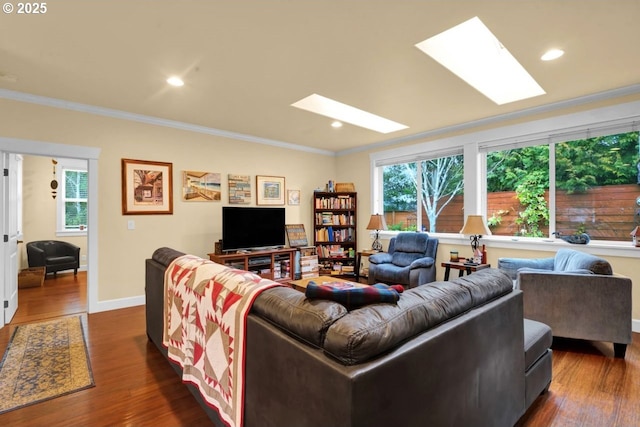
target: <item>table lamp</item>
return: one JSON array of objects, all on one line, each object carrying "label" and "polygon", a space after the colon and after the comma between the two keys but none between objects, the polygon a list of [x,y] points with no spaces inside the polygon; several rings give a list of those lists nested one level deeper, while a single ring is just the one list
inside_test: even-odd
[{"label": "table lamp", "polygon": [[485,223],[484,219],[482,215],[468,215],[465,223],[463,227],[460,231],[460,233],[466,235],[470,235],[471,246],[472,248],[474,258],[479,247],[479,239],[484,235],[491,235],[491,232]]},{"label": "table lamp", "polygon": [[379,230],[385,230],[387,229],[385,220],[383,215],[377,214],[372,214],[369,222],[366,228],[368,230],[376,230],[375,238],[372,245],[372,250],[378,251],[382,251],[382,245],[379,239]]}]

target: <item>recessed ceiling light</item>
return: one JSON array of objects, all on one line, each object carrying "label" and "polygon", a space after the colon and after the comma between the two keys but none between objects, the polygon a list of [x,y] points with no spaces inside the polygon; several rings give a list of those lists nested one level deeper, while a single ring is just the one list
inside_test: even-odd
[{"label": "recessed ceiling light", "polygon": [[550,49],[541,56],[541,60],[546,61],[550,61],[558,58],[564,55],[564,51],[560,49]]},{"label": "recessed ceiling light", "polygon": [[467,21],[421,42],[415,45],[420,49],[494,102],[499,105],[545,94],[545,92],[506,48],[491,32],[477,16]]},{"label": "recessed ceiling light", "polygon": [[408,128],[407,126],[339,102],[322,96],[317,94],[313,94],[292,104],[292,106],[354,125],[385,134]]},{"label": "recessed ceiling light", "polygon": [[334,128],[341,128],[343,126],[342,122],[336,120],[331,123],[331,126]]},{"label": "recessed ceiling light", "polygon": [[166,80],[168,84],[169,84],[176,87],[180,87],[184,85],[184,81],[180,78],[176,76],[171,76],[173,77],[170,77]]}]

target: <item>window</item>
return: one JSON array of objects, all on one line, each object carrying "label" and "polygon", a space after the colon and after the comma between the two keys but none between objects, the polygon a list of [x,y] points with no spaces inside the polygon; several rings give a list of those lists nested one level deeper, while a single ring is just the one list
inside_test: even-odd
[{"label": "window", "polygon": [[484,213],[493,235],[529,237],[545,239],[587,234],[591,241],[629,243],[631,230],[640,224],[640,202],[638,196],[640,181],[640,102],[632,102],[584,112],[476,132],[375,153],[371,153],[373,190],[372,201],[374,210],[384,209],[389,230],[422,230],[439,233],[460,233],[465,213]]},{"label": "window", "polygon": [[639,224],[640,216],[636,202],[638,192],[639,158],[639,132],[624,133],[577,140],[554,144],[555,152],[555,231],[563,235],[587,233],[593,240],[618,241],[629,241],[629,232]]},{"label": "window", "polygon": [[[501,235],[536,237],[547,237],[554,232],[558,237],[588,234],[590,239],[616,241],[627,240],[629,231],[633,229],[640,218],[635,205],[637,194],[639,149],[638,131],[618,134],[490,152],[487,155],[487,221],[494,234]],[[552,188],[550,182],[556,182]]]},{"label": "window", "polygon": [[67,159],[62,159],[58,161],[58,175],[60,178],[60,187],[58,193],[58,234],[85,234],[87,222],[88,182],[88,176],[86,162]]},{"label": "window", "polygon": [[405,231],[418,229],[430,232],[457,232],[462,228],[463,222],[463,155],[454,155],[405,163],[394,164],[383,167],[383,203],[386,222],[390,230]]},{"label": "window", "polygon": [[540,237],[549,236],[549,145],[544,145],[490,152],[487,155],[487,223],[493,234],[513,236]]}]

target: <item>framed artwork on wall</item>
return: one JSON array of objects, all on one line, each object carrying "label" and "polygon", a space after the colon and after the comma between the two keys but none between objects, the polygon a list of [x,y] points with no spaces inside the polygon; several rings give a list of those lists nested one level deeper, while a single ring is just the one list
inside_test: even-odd
[{"label": "framed artwork on wall", "polygon": [[247,204],[251,203],[251,189],[250,176],[246,175],[228,174],[229,200],[229,204]]},{"label": "framed artwork on wall", "polygon": [[184,201],[221,201],[221,174],[217,173],[193,171],[183,171],[183,184],[182,195]]},{"label": "framed artwork on wall", "polygon": [[173,214],[173,202],[172,163],[127,159],[122,158],[121,162],[122,172],[122,215]]},{"label": "framed artwork on wall", "polygon": [[285,177],[269,176],[256,176],[257,205],[285,205]]},{"label": "framed artwork on wall", "polygon": [[287,195],[288,205],[300,205],[300,190],[287,190]]}]

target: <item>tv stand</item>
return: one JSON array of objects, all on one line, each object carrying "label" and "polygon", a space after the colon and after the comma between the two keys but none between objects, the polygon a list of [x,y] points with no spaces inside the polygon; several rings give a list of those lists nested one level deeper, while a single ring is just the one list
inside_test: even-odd
[{"label": "tv stand", "polygon": [[263,277],[279,282],[288,282],[294,279],[294,258],[297,248],[282,248],[278,249],[250,251],[240,253],[226,254],[221,254],[209,253],[208,256],[211,261],[238,269],[253,272]]}]

